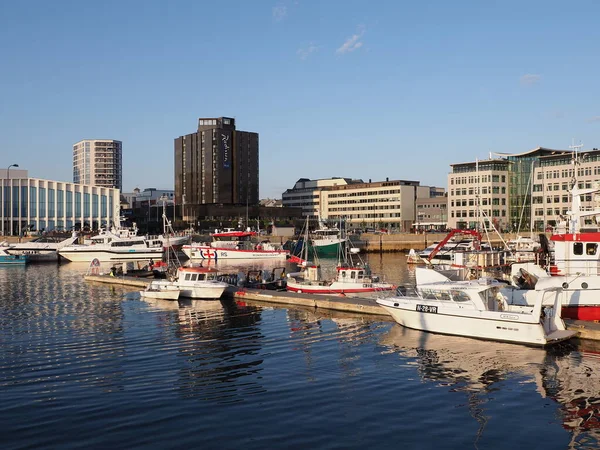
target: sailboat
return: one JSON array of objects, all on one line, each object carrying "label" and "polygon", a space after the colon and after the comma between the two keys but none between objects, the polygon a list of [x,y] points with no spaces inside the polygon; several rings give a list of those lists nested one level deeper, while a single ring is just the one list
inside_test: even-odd
[{"label": "sailboat", "polygon": [[300,272],[288,274],[287,285],[287,290],[292,292],[314,294],[326,294],[337,295],[356,294],[367,295],[371,293],[378,293],[384,291],[391,291],[395,289],[394,285],[382,281],[379,276],[372,274],[370,267],[359,257],[359,249],[350,248],[349,241],[345,236],[338,244],[338,262],[333,280],[325,280],[322,274],[317,252],[313,250],[313,262],[309,262],[309,246],[305,244],[308,240],[308,219],[306,220],[305,235],[303,256],[304,260],[303,266]]}]

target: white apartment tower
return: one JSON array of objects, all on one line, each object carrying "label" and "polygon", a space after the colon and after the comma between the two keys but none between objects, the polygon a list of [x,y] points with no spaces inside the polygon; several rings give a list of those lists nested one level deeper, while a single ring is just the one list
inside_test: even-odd
[{"label": "white apartment tower", "polygon": [[122,141],[103,139],[101,140],[81,140],[73,145],[73,183],[89,185],[94,185],[104,187],[122,189]]}]

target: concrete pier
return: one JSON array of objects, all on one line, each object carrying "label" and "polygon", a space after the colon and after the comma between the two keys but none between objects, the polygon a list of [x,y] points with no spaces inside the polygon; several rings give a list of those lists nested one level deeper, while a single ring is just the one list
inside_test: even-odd
[{"label": "concrete pier", "polygon": [[[362,314],[373,316],[379,316],[385,320],[391,319],[389,313],[378,305],[374,299],[358,297],[301,294],[283,291],[258,290],[231,286],[224,291],[223,297],[239,301],[255,301],[260,303],[286,305],[314,309],[319,309],[349,313]],[[128,286],[139,289],[143,289],[153,280],[128,276],[86,275],[84,280],[115,285]],[[576,320],[564,319],[567,329],[579,332],[579,339],[600,341],[600,323]]]}]

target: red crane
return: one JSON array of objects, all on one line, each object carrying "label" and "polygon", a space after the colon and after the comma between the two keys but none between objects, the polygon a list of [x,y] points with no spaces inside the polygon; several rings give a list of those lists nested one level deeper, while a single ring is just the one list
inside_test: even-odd
[{"label": "red crane", "polygon": [[443,240],[439,242],[437,246],[434,249],[429,255],[427,259],[429,263],[435,256],[452,237],[458,234],[462,234],[471,235],[475,237],[475,248],[479,250],[479,245],[481,241],[482,237],[481,233],[476,230],[465,229],[465,230],[456,229],[452,229],[446,236]]}]

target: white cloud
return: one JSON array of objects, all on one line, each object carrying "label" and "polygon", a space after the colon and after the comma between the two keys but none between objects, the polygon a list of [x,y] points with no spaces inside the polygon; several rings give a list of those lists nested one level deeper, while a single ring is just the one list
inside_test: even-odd
[{"label": "white cloud", "polygon": [[587,120],[589,123],[600,122],[600,116],[594,116],[592,117]]},{"label": "white cloud", "polygon": [[538,83],[541,79],[541,75],[537,74],[526,74],[520,77],[520,84],[526,86],[530,86]]},{"label": "white cloud", "polygon": [[276,22],[283,20],[287,15],[287,7],[284,5],[280,4],[272,8],[272,12],[273,18]]},{"label": "white cloud", "polygon": [[359,32],[353,35],[346,40],[336,51],[336,53],[343,54],[354,51],[362,47],[363,43],[361,40],[363,35],[365,31],[364,27],[359,27]]},{"label": "white cloud", "polygon": [[313,43],[312,42],[305,48],[301,48],[297,50],[297,55],[303,60],[307,59],[310,55],[311,54],[317,51],[318,51],[319,47]]}]

